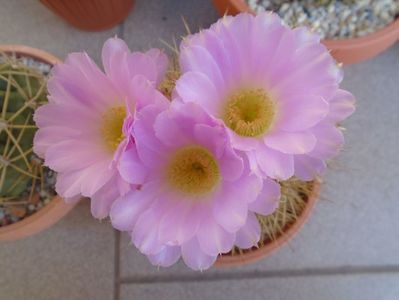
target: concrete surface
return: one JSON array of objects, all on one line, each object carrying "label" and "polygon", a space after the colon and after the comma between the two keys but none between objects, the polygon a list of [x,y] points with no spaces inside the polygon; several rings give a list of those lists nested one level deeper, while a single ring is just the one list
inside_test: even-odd
[{"label": "concrete surface", "polygon": [[[203,273],[192,272],[181,263],[171,268],[158,270],[149,264],[129,243],[127,236],[113,232],[107,221],[100,223],[90,218],[87,204],[82,204],[56,226],[36,236],[21,241],[0,244],[0,299],[146,299],[294,299],[325,300],[368,299],[399,300],[399,155],[399,100],[399,44],[370,61],[344,68],[346,75],[343,86],[358,97],[358,112],[345,122],[347,143],[345,149],[326,174],[320,201],[308,223],[293,241],[278,252],[258,263],[237,268],[219,269],[215,268]],[[7,1],[0,0],[0,43],[20,43],[44,49],[62,58],[69,52],[85,50],[99,62],[102,43],[107,38],[116,34],[124,38],[133,50],[144,50],[151,46],[165,47],[160,39],[172,44],[174,36],[177,39],[186,32],[181,17],[185,18],[194,32],[198,27],[207,27],[218,18],[210,0],[137,0],[135,8],[123,24],[106,32],[88,33],[74,29],[45,9],[38,1],[28,0]]]}]

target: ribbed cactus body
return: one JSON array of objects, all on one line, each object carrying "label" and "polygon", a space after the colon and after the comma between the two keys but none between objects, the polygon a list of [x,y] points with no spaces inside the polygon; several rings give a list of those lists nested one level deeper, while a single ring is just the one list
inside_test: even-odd
[{"label": "ribbed cactus body", "polygon": [[33,120],[33,116],[35,108],[46,102],[46,93],[44,76],[35,70],[24,65],[15,59],[7,57],[3,54],[0,58],[0,203],[12,201],[21,197],[24,192],[31,187],[31,194],[33,195],[35,187],[42,182],[41,176],[43,172],[41,164],[34,156],[32,151],[34,134],[37,129]]}]

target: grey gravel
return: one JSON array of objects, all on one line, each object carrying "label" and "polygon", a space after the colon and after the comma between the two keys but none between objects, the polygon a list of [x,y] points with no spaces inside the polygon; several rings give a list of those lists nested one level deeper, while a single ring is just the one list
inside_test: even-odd
[{"label": "grey gravel", "polygon": [[291,1],[283,0],[245,0],[251,9],[257,13],[271,10],[276,12],[289,27],[306,26],[311,28],[323,38],[330,38],[328,39],[359,37],[365,36],[382,28],[394,21],[399,14],[399,0],[317,0],[295,0]]}]

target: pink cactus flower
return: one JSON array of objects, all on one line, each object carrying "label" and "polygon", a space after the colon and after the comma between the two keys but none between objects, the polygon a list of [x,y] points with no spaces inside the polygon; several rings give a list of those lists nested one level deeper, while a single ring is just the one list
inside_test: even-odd
[{"label": "pink cactus flower", "polygon": [[128,130],[137,110],[149,104],[157,102],[162,97],[154,88],[160,81],[166,69],[168,61],[166,56],[161,51],[153,49],[145,53],[131,52],[123,41],[117,38],[111,38],[103,45],[102,58],[105,74],[99,69],[86,53],[75,53],[68,55],[65,63],[55,66],[48,83],[49,103],[39,108],[35,114],[35,120],[39,128],[34,141],[34,151],[45,160],[45,164],[58,173],[56,188],[57,193],[68,201],[76,200],[82,195],[91,198],[91,212],[97,219],[106,217],[113,201],[130,190],[129,184],[121,178],[117,170],[120,153],[127,147],[133,147]]},{"label": "pink cactus flower", "polygon": [[227,128],[234,149],[243,151],[250,161],[251,170],[261,175],[281,180],[287,179],[294,175],[307,181],[324,170],[326,161],[336,155],[344,141],[341,131],[336,125],[354,111],[354,98],[350,93],[339,88],[343,73],[317,35],[304,28],[289,29],[283,25],[279,17],[272,13],[262,13],[256,16],[244,13],[234,17],[226,16],[207,29],[185,38],[180,48],[180,64],[183,75],[176,83],[175,95],[183,102],[194,102],[202,106],[210,115],[223,121]]},{"label": "pink cactus flower", "polygon": [[224,125],[211,117],[198,105],[191,103],[172,102],[170,109],[165,105],[150,105],[142,109],[137,115],[132,130],[136,140],[136,147],[129,148],[121,156],[119,169],[123,178],[130,183],[141,186],[140,191],[134,190],[121,197],[113,204],[110,215],[113,226],[120,230],[131,232],[132,241],[142,253],[146,254],[152,263],[162,266],[168,266],[176,262],[180,256],[189,267],[196,270],[203,270],[211,266],[219,254],[229,252],[235,244],[248,249],[256,244],[260,237],[260,226],[254,213],[269,214],[277,207],[280,194],[280,185],[271,179],[262,179],[251,172],[246,157],[241,157],[231,148],[229,136]]}]

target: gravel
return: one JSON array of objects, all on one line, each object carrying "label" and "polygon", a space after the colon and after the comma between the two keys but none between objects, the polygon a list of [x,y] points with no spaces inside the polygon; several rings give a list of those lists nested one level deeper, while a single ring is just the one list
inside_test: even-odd
[{"label": "gravel", "polygon": [[323,38],[332,39],[339,39],[365,36],[382,28],[393,22],[399,14],[399,0],[295,0],[291,1],[283,0],[245,0],[251,9],[257,13],[271,10],[276,12],[284,21],[289,27],[306,26],[311,28]]}]

